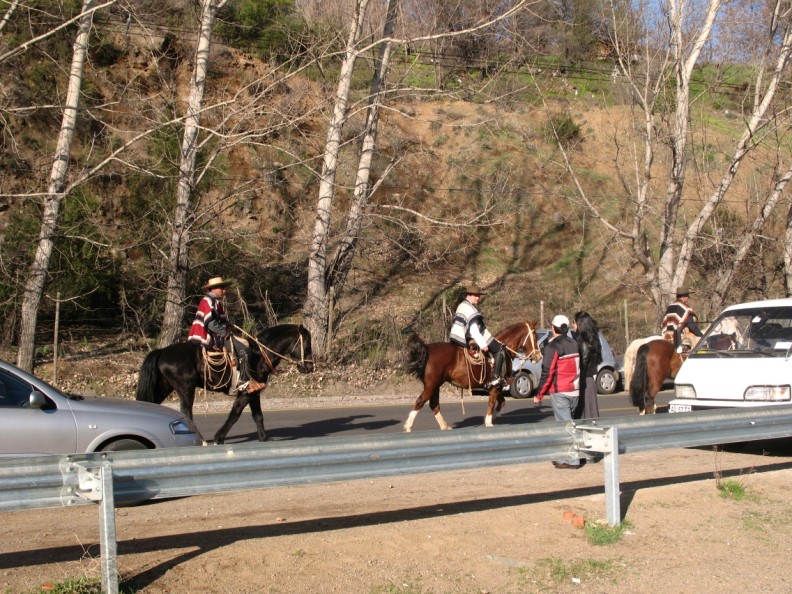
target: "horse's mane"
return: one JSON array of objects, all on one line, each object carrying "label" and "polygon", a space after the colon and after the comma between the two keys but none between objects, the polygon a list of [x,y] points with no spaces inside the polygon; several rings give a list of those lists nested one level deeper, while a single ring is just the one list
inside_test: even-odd
[{"label": "horse's mane", "polygon": [[301,331],[302,327],[295,324],[277,324],[279,325],[261,327],[257,329],[257,332],[259,339],[276,339],[286,335],[294,333],[299,328]]}]

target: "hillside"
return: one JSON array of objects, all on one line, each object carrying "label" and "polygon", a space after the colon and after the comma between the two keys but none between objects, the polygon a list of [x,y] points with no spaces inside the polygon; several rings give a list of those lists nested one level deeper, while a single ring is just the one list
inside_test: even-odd
[{"label": "hillside", "polygon": [[[653,332],[657,316],[628,245],[593,217],[580,198],[581,189],[613,225],[629,221],[631,206],[624,188],[634,113],[626,103],[622,85],[605,77],[596,90],[569,75],[545,75],[504,99],[485,98],[477,73],[463,73],[455,89],[427,94],[396,92],[383,113],[373,179],[394,164],[375,194],[359,243],[356,263],[337,305],[332,363],[390,370],[401,360],[405,336],[414,329],[428,339],[441,339],[461,286],[474,281],[490,291],[482,307],[492,328],[521,319],[547,319],[557,312],[591,311],[617,351],[625,347],[625,310],[632,337]],[[102,37],[103,59],[93,58],[86,79],[86,116],[80,122],[72,158],[73,178],[97,163],[104,151],[156,128],[69,196],[41,319],[40,364],[50,361],[54,295],[61,294],[62,349],[75,353],[102,328],[137,357],[148,348],[160,318],[179,135],[178,123],[160,126],[183,113],[191,68],[191,49],[186,39],[119,29]],[[206,146],[218,156],[201,182],[190,265],[192,298],[206,277],[222,274],[240,280],[240,293],[229,300],[229,309],[238,321],[248,315],[271,322],[298,320],[305,290],[305,273],[333,80],[331,71],[320,76],[310,71],[279,80],[270,64],[218,42],[213,47],[207,104],[216,105],[235,97],[234,109],[207,109],[205,124],[224,132]],[[19,195],[44,188],[58,121],[36,109],[34,117],[9,116],[7,131],[21,142],[3,148],[3,157],[14,174],[2,180],[5,208],[1,210],[6,344],[12,350],[21,286],[36,231],[37,203]],[[739,131],[739,120],[711,103],[701,105],[693,141],[694,164],[681,214],[684,222],[712,188]],[[711,236],[741,230],[757,208],[756,182],[774,166],[759,153],[743,166],[749,171],[737,182]],[[64,72],[29,55],[16,63],[23,76],[4,75],[4,88],[17,102],[34,104],[63,85]],[[364,112],[355,104],[345,131],[333,221],[335,234],[341,232],[354,183],[358,137]],[[758,262],[774,262],[762,272],[761,288],[740,278],[734,297],[779,294],[778,245],[770,241],[761,246]],[[688,281],[702,290],[728,250],[708,239]],[[659,214],[666,184],[667,147],[656,156],[652,206]],[[549,130],[558,123],[574,127],[566,145],[576,177],[570,176]],[[779,215],[765,236],[782,237],[783,216]],[[659,215],[647,229],[651,241],[658,235]],[[354,98],[362,100],[367,82],[362,75]],[[515,86],[524,71],[496,83]],[[404,80],[408,71],[397,71],[393,79]],[[250,143],[238,139],[258,130]],[[705,320],[714,312],[698,310]]]}]

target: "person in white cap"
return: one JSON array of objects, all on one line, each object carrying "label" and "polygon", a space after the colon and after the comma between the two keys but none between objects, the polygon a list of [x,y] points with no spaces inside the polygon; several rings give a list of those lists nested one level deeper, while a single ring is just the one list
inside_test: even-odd
[{"label": "person in white cap", "polygon": [[[552,320],[551,337],[543,348],[542,371],[538,392],[534,399],[535,404],[540,405],[544,396],[549,394],[555,419],[559,421],[571,421],[579,400],[579,391],[580,371],[578,346],[575,340],[568,335],[569,327],[569,319],[563,315],[556,315]],[[578,468],[582,465],[579,458],[570,458],[552,461],[555,468]]]},{"label": "person in white cap", "polygon": [[252,392],[262,389],[263,385],[259,383],[251,377],[249,367],[250,347],[233,335],[233,328],[224,311],[223,298],[228,287],[234,284],[234,280],[221,277],[213,277],[201,288],[207,292],[200,302],[187,340],[208,349],[223,350],[228,340],[228,347],[232,347],[237,359],[240,382],[236,390]]}]

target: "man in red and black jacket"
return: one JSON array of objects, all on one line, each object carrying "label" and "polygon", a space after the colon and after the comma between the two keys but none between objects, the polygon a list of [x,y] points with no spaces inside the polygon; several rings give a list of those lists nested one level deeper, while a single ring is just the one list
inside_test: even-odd
[{"label": "man in red and black jacket", "polygon": [[[559,421],[571,421],[579,400],[580,364],[577,342],[568,335],[569,321],[567,317],[562,315],[556,315],[552,321],[551,337],[543,348],[542,373],[539,385],[539,390],[534,399],[535,404],[539,405],[544,397],[549,394],[555,419]],[[552,462],[556,468],[579,468],[581,464],[579,458],[571,458]]]}]

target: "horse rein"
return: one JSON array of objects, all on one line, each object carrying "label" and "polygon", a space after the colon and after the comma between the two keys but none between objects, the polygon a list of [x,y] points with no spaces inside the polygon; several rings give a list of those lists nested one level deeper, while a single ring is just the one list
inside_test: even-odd
[{"label": "horse rein", "polygon": [[313,361],[305,358],[305,348],[303,334],[298,330],[299,337],[290,351],[294,350],[295,346],[299,343],[300,347],[300,360],[298,361],[289,356],[284,355],[269,348],[243,329],[235,325],[233,326],[258,345],[260,351],[271,371],[275,372],[275,367],[270,358],[265,351],[266,351],[296,366],[304,366],[306,362],[314,363]]}]

